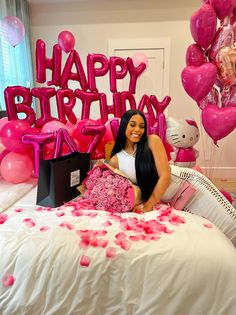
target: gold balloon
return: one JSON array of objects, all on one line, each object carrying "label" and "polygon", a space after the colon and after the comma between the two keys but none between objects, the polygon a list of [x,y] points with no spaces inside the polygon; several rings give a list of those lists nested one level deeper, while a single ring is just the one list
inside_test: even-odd
[{"label": "gold balloon", "polygon": [[218,52],[216,56],[216,64],[218,71],[219,78],[222,83],[223,84],[227,85],[231,85],[236,84],[236,48],[224,47],[222,47]]}]

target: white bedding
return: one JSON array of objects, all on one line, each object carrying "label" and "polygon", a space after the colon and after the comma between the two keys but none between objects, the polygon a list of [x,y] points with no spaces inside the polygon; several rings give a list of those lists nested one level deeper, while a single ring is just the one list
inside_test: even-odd
[{"label": "white bedding", "polygon": [[[177,211],[164,206],[155,211],[143,215],[131,213],[122,214],[122,218],[111,216],[108,212],[93,210],[81,210],[82,204],[74,217],[71,212],[75,207],[71,205],[50,211],[37,211],[35,204],[36,187],[3,214],[9,217],[0,227],[0,280],[7,275],[12,275],[16,281],[12,285],[5,287],[0,282],[0,315],[138,315],[234,315],[236,308],[236,252],[231,242],[218,228],[202,217],[190,213]],[[89,266],[81,266],[81,258],[84,254],[91,260]],[[158,227],[159,233],[154,233],[149,226]],[[136,218],[127,225],[126,218]],[[111,256],[116,252],[115,256],[111,258],[106,257],[107,250]],[[141,234],[146,239],[137,241]],[[99,235],[91,237],[91,233],[96,234],[96,230]],[[81,241],[81,234],[86,237]],[[90,232],[80,232],[86,229]],[[84,204],[83,209],[89,208]]]}]

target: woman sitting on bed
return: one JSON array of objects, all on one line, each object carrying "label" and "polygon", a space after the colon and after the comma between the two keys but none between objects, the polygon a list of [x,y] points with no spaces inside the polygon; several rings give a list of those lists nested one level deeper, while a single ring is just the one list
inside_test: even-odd
[{"label": "woman sitting on bed", "polygon": [[125,174],[131,181],[139,186],[141,190],[144,203],[142,210],[145,212],[153,210],[153,207],[158,203],[168,187],[170,183],[170,169],[165,149],[161,139],[156,135],[147,135],[147,122],[144,114],[138,110],[129,110],[122,116],[115,144],[112,151],[109,163],[112,167],[117,168]]}]

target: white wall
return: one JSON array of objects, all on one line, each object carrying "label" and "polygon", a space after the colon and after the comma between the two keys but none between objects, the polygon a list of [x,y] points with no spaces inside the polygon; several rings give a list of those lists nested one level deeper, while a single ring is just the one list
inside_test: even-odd
[{"label": "white wall", "polygon": [[[57,41],[57,36],[63,30],[70,30],[74,35],[76,39],[76,49],[79,53],[84,64],[89,53],[100,53],[108,55],[108,41],[112,39],[124,39],[170,37],[171,41],[170,80],[169,91],[172,101],[169,107],[169,116],[179,119],[184,119],[192,116],[201,127],[200,114],[200,110],[194,101],[187,95],[182,86],[181,81],[181,72],[185,66],[185,53],[187,48],[193,41],[189,28],[189,20],[192,13],[199,7],[186,8],[158,8],[153,5],[152,1],[147,1],[145,6],[139,1],[131,1],[122,6],[123,1],[119,1],[119,7],[112,2],[108,3],[104,7],[99,2],[86,4],[84,3],[57,5],[31,5],[32,45],[34,52],[36,40],[41,38],[46,44],[48,57],[50,58],[53,46]],[[206,172],[209,177],[232,177],[236,178],[236,147],[235,145],[236,135],[235,131],[230,135],[218,142],[219,148],[215,146],[203,130],[200,140],[196,147],[200,152],[200,157],[196,163],[202,167],[210,167],[214,169]],[[199,1],[200,8],[201,1]]]}]

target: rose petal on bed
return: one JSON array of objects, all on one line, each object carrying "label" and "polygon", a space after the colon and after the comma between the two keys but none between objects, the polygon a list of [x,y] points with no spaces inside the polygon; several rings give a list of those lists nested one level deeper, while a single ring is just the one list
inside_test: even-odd
[{"label": "rose petal on bed", "polygon": [[99,247],[100,247],[104,248],[107,247],[108,243],[108,240],[104,239],[98,239],[98,243],[97,243]]},{"label": "rose petal on bed", "polygon": [[87,255],[82,255],[80,259],[80,265],[84,267],[88,267],[89,266],[91,261],[90,257],[86,256]]},{"label": "rose petal on bed", "polygon": [[59,217],[61,217],[65,215],[65,212],[56,212],[56,216]]},{"label": "rose petal on bed", "polygon": [[14,211],[18,213],[23,212],[24,209],[22,208],[18,208],[14,210]]},{"label": "rose petal on bed", "polygon": [[120,244],[121,248],[127,251],[131,248],[131,242],[125,239],[123,239]]},{"label": "rose petal on bed", "polygon": [[106,257],[108,258],[112,258],[116,256],[116,248],[112,247],[108,247],[106,250]]},{"label": "rose petal on bed", "polygon": [[112,225],[112,223],[108,220],[104,222],[103,225],[103,226],[107,227]]},{"label": "rose petal on bed", "polygon": [[22,221],[26,224],[26,226],[30,228],[35,226],[36,225],[34,221],[30,218],[26,218]]},{"label": "rose petal on bed", "polygon": [[74,229],[74,226],[71,224],[67,222],[62,222],[59,226],[63,228],[68,228],[66,229],[70,230]]},{"label": "rose petal on bed", "polygon": [[50,227],[48,226],[44,226],[39,229],[41,230],[39,231],[44,232],[50,229]]},{"label": "rose petal on bed", "polygon": [[141,240],[145,239],[145,236],[141,234],[137,235],[133,235],[129,236],[129,240],[135,242],[137,242]]},{"label": "rose petal on bed", "polygon": [[82,249],[86,249],[90,244],[90,238],[86,237],[85,237],[83,238],[82,238],[79,244],[79,245]]},{"label": "rose petal on bed", "polygon": [[1,214],[0,212],[0,224],[4,224],[9,218],[6,214]]},{"label": "rose petal on bed", "polygon": [[78,217],[79,216],[83,216],[84,213],[82,213],[84,212],[78,209],[74,209],[76,210],[72,210],[71,213],[72,215]]},{"label": "rose petal on bed", "polygon": [[213,228],[213,224],[209,223],[203,223],[203,226],[207,228]]},{"label": "rose petal on bed", "polygon": [[124,232],[120,232],[115,235],[115,236],[118,240],[122,240],[126,238],[126,234]]},{"label": "rose petal on bed", "polygon": [[14,275],[9,275],[11,274],[3,276],[2,281],[2,283],[4,287],[8,287],[13,285],[15,280],[13,276]]}]

